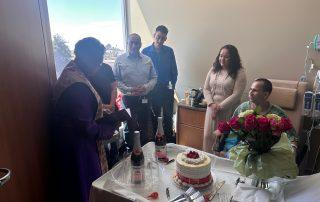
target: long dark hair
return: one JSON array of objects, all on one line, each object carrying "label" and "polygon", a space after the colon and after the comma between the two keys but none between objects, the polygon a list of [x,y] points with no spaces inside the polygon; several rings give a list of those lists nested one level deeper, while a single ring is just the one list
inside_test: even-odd
[{"label": "long dark hair", "polygon": [[237,49],[235,46],[229,44],[224,46],[220,49],[220,50],[213,64],[213,69],[214,73],[215,73],[219,72],[222,68],[221,63],[220,65],[219,58],[220,54],[223,49],[227,49],[230,56],[228,72],[228,74],[231,78],[235,79],[237,75],[238,71],[238,70],[242,68],[241,60]]}]

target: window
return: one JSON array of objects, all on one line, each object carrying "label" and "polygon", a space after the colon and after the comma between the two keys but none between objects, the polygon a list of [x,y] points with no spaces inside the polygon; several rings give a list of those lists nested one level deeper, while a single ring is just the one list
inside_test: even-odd
[{"label": "window", "polygon": [[125,48],[124,41],[124,10],[123,1],[119,0],[47,0],[52,38],[56,71],[58,77],[59,77],[63,69],[70,60],[74,58],[73,52],[75,43],[79,40],[86,37],[94,37],[104,44],[106,48],[105,58],[104,62],[113,65],[115,59],[118,55],[123,53]]}]

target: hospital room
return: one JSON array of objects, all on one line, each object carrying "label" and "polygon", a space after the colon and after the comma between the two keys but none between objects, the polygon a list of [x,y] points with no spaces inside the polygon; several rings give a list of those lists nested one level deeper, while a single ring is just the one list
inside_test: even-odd
[{"label": "hospital room", "polygon": [[320,1],[314,0],[253,1],[217,0],[158,0],[0,0],[0,202],[74,202],[135,201],[173,202],[192,201],[198,202],[265,201],[320,201],[320,99],[320,20],[319,16]]}]

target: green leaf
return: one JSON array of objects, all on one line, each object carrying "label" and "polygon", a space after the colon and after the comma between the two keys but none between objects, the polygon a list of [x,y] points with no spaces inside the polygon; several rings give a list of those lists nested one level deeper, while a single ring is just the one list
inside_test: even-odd
[{"label": "green leaf", "polygon": [[260,106],[257,106],[254,110],[256,114],[259,114],[262,110]]},{"label": "green leaf", "polygon": [[242,125],[244,122],[245,118],[243,117],[239,117],[238,122]]}]

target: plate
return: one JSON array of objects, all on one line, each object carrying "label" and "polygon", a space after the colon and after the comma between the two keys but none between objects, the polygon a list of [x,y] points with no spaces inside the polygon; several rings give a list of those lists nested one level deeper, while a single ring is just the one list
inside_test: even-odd
[{"label": "plate", "polygon": [[144,180],[140,183],[134,183],[132,182],[133,176],[133,171],[130,158],[128,158],[117,166],[116,166],[112,173],[113,180],[118,184],[123,187],[125,187],[137,189],[141,189],[145,190],[150,188],[158,182],[159,178],[159,167],[158,163],[150,159],[145,159],[145,162],[143,167],[141,171],[142,171],[142,175],[144,176]]}]

